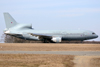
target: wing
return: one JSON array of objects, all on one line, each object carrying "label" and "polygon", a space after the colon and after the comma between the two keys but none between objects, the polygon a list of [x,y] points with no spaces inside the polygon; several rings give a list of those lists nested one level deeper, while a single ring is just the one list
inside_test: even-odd
[{"label": "wing", "polygon": [[48,39],[49,40],[57,43],[61,42],[62,37],[52,35],[40,34],[34,33],[30,33],[30,35],[35,36],[39,36],[39,39],[42,40]]},{"label": "wing", "polygon": [[50,39],[52,38],[52,35],[41,34],[35,33],[29,33],[30,35],[35,36],[39,36],[39,39],[43,38],[41,39],[45,38]]}]

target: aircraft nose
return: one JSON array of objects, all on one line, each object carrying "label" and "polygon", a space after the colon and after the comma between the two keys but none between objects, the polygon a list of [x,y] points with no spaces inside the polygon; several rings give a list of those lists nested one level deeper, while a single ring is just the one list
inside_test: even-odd
[{"label": "aircraft nose", "polygon": [[99,35],[95,35],[95,38],[99,37],[97,36]]}]

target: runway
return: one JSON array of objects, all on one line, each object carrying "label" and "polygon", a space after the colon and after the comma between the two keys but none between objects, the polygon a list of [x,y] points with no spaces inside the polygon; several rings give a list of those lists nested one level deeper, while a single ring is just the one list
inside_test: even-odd
[{"label": "runway", "polygon": [[92,56],[100,56],[100,51],[0,51],[0,54],[55,54],[68,55],[79,55]]}]

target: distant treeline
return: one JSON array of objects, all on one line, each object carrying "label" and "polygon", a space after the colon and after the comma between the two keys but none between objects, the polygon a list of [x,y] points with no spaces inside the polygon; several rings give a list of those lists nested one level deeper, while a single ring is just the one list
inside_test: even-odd
[{"label": "distant treeline", "polygon": [[[38,41],[30,40],[21,39],[13,36],[7,35],[5,34],[4,42],[7,43],[44,43],[42,41]],[[78,41],[63,41],[60,43],[92,43],[90,44],[95,43],[96,44],[100,44],[100,41],[82,41],[84,42]]]},{"label": "distant treeline", "polygon": [[4,42],[7,43],[42,43],[42,41],[38,41],[30,40],[21,39],[13,36],[7,35],[5,33],[5,37]]}]

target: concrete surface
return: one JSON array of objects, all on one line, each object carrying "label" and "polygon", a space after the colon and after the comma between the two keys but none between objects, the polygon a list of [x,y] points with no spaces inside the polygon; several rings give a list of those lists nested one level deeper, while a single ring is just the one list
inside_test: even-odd
[{"label": "concrete surface", "polygon": [[95,56],[100,56],[100,51],[0,51],[0,54],[55,54],[68,55],[79,55],[92,56],[90,55]]}]

